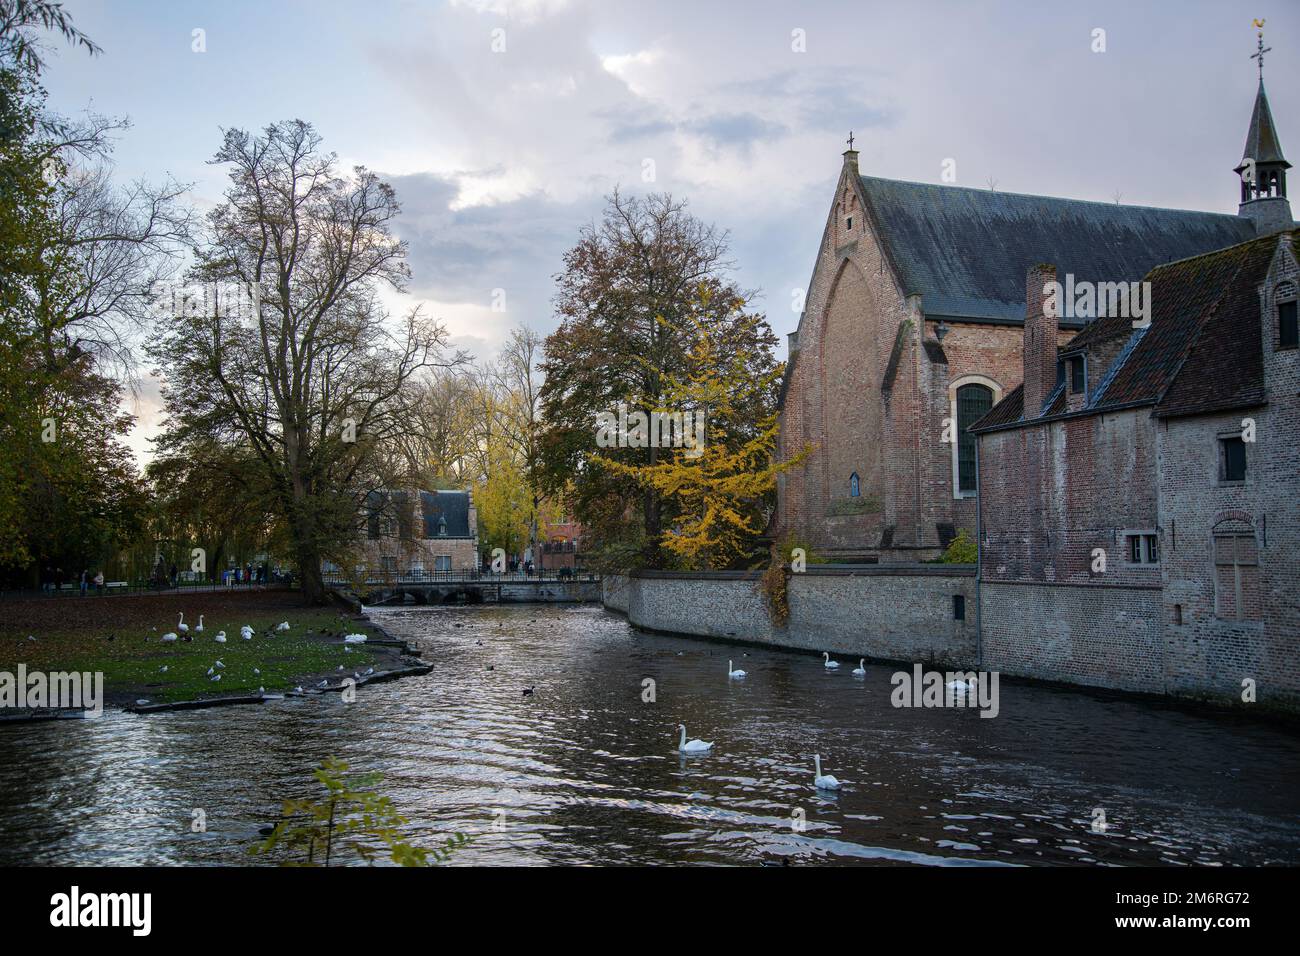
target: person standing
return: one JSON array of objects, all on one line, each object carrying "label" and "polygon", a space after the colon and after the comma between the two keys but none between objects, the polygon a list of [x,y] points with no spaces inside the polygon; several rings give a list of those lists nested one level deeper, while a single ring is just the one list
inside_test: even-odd
[{"label": "person standing", "polygon": [[97,596],[103,596],[105,577],[102,570],[98,570],[95,575],[94,580]]},{"label": "person standing", "polygon": [[79,578],[79,595],[84,598],[86,596],[88,585],[89,573],[88,569],[83,569]]}]

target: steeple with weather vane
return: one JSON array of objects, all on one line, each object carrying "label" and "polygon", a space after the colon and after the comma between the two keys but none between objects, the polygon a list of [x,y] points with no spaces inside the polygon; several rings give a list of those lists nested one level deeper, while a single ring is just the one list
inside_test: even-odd
[{"label": "steeple with weather vane", "polygon": [[1293,221],[1286,188],[1286,171],[1291,165],[1284,157],[1263,83],[1264,56],[1272,49],[1264,45],[1263,37],[1264,19],[1254,19],[1253,24],[1257,31],[1257,51],[1250,57],[1258,62],[1259,85],[1241,163],[1235,170],[1241,179],[1241,200],[1239,214],[1255,221],[1257,230],[1261,234],[1291,227]]}]

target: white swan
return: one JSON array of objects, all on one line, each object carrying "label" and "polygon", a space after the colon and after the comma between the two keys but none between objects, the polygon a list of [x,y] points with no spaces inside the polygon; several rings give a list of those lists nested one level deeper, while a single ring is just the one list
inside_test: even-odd
[{"label": "white swan", "polygon": [[161,642],[174,642],[178,640],[178,635],[174,632],[169,632],[161,635]]},{"label": "white swan", "polygon": [[367,641],[367,635],[359,633],[345,635],[344,640],[345,644],[362,643]]},{"label": "white swan", "polygon": [[252,627],[248,625],[243,625],[240,630],[241,637],[245,640],[251,640],[254,633],[254,631]]},{"label": "white swan", "polygon": [[224,631],[219,631],[214,638],[215,642],[220,643],[226,643],[226,636]]},{"label": "white swan", "polygon": [[193,630],[197,633],[202,633],[204,629],[203,621],[204,615],[201,614],[198,623]]},{"label": "white swan", "polygon": [[831,775],[825,775],[821,774],[820,754],[815,754],[815,764],[816,772],[814,782],[815,788],[826,790],[836,790],[840,789],[840,783],[837,778]]},{"label": "white swan", "polygon": [[865,659],[860,659],[859,666],[852,671],[853,676],[866,676],[865,663]]},{"label": "white swan", "polygon": [[180,612],[179,616],[177,629],[179,632],[186,633],[189,631],[189,626],[183,622],[183,612]]},{"label": "white swan", "polygon": [[732,660],[729,659],[728,663],[729,677],[735,679],[742,679],[747,676],[747,672],[739,669],[732,669],[733,664]]},{"label": "white swan", "polygon": [[828,669],[837,669],[841,666],[838,661],[830,660],[828,652],[824,652],[824,667]]},{"label": "white swan", "polygon": [[280,632],[286,631],[290,630],[290,624],[286,621],[282,622],[275,627],[275,631]]},{"label": "white swan", "polygon": [[687,741],[686,725],[682,724],[679,727],[681,734],[679,747],[679,751],[685,753],[700,753],[708,751],[712,746],[712,742],[707,742],[697,739]]},{"label": "white swan", "polygon": [[946,689],[955,693],[965,693],[972,692],[976,689],[974,684],[958,680],[954,680],[949,682],[945,685]]}]

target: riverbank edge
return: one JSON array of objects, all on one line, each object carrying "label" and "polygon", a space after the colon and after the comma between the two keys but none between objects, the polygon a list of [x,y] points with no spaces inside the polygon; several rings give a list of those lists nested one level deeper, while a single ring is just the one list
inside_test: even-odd
[{"label": "riverbank edge", "polygon": [[[1246,703],[1236,699],[1188,693],[1158,693],[1048,678],[997,668],[1000,677],[1010,683],[1083,693],[1101,700],[1148,702],[1196,715],[1259,721],[1300,733],[1300,704],[1288,701]],[[693,572],[647,570],[625,575],[608,575],[602,593],[602,608],[626,619],[631,626],[643,632],[728,645],[780,650],[819,657],[823,651],[781,638],[781,630],[768,623],[770,638],[764,639],[727,634],[697,633],[655,626],[635,619],[630,612],[630,601],[627,607],[608,601],[609,593],[621,590],[626,595],[632,579],[674,581],[686,583],[693,581],[741,581],[757,583],[760,572],[750,571]],[[859,649],[852,652],[831,652],[837,656],[857,656],[872,664],[910,667],[919,662],[928,670],[976,671],[989,668],[970,663],[929,657],[913,658],[866,653]],[[818,568],[826,577],[881,576],[903,576],[910,570],[905,566],[864,566]],[[914,568],[918,577],[931,577],[944,574],[944,565],[927,565]],[[968,566],[956,565],[957,573],[961,574]]]},{"label": "riverbank edge", "polygon": [[[235,695],[197,698],[156,704],[120,706],[112,709],[141,716],[164,713],[220,707],[256,705],[279,699],[308,697],[343,691],[347,685],[342,683],[322,688],[313,688],[302,692],[290,691],[280,694]],[[420,649],[404,639],[398,638],[363,611],[356,615],[370,628],[382,635],[382,640],[366,642],[372,646],[394,647],[398,649],[398,663],[406,665],[379,671],[361,679],[353,678],[354,687],[359,687],[427,674],[433,671],[433,665],[420,661]],[[82,710],[47,709],[33,712],[0,715],[0,727],[57,720],[90,719]]]}]

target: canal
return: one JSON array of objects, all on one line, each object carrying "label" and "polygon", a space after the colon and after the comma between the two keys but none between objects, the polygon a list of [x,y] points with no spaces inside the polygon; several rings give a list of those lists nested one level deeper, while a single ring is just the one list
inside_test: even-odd
[{"label": "canal", "polygon": [[[418,641],[435,670],[424,677],[361,688],[353,705],[336,695],[146,717],[112,713],[96,721],[63,721],[0,728],[0,864],[201,864],[250,862],[247,851],[285,798],[309,793],[311,769],[329,754],[386,776],[381,788],[411,820],[411,840],[432,845],[457,830],[475,837],[455,858],[456,864],[924,864],[1212,865],[1300,863],[1300,736],[1290,729],[1235,717],[1201,714],[1148,701],[1002,681],[998,717],[984,720],[975,710],[893,708],[889,666],[871,666],[854,677],[855,660],[828,672],[820,657],[636,632],[621,618],[596,607],[506,606],[381,611],[374,616],[396,634]],[[678,724],[714,744],[705,756],[678,755]],[[843,785],[837,793],[813,789],[813,753]],[[728,658],[748,673],[744,680],[728,680]],[[207,830],[192,833],[193,810],[202,809]]]}]

